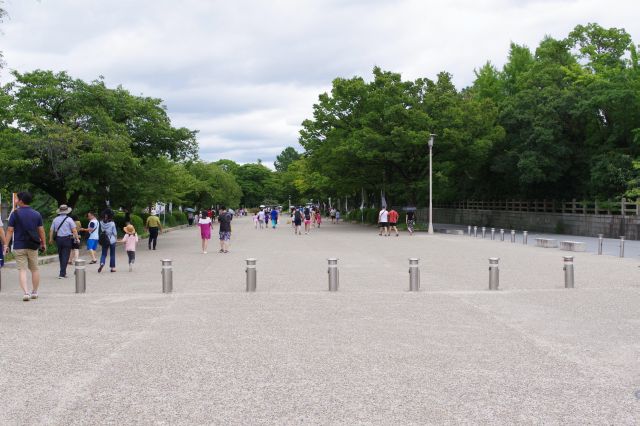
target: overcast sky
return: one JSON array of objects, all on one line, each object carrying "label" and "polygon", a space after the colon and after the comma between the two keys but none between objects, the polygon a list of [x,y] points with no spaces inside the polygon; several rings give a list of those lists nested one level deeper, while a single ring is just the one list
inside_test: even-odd
[{"label": "overcast sky", "polygon": [[[286,145],[298,148],[297,139],[300,123],[309,116],[318,95],[328,90],[334,77],[369,76],[374,65],[403,74],[403,78],[433,77],[442,70],[452,73],[459,89],[473,82],[473,70],[489,60],[502,67],[511,41],[535,47],[546,33],[562,39],[576,25],[590,22],[624,28],[640,43],[640,7],[637,0],[439,0],[307,0],[3,0],[10,17],[1,25],[0,50],[4,51],[6,67],[24,72],[38,68],[67,71],[74,77],[90,80],[102,75],[110,86],[121,84],[133,93],[162,98],[175,125],[199,130],[200,157],[213,161],[224,157],[243,163],[260,159],[270,164]],[[6,69],[0,77],[6,81]]]}]

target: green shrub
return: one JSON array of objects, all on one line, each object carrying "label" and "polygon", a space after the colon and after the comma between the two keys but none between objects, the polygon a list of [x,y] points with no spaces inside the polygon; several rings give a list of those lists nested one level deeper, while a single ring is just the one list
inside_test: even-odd
[{"label": "green shrub", "polygon": [[188,221],[186,213],[175,210],[177,211],[173,211],[172,215],[174,218],[177,225],[182,225],[187,223]]},{"label": "green shrub", "polygon": [[141,217],[135,214],[130,215],[131,223],[134,227],[136,229],[136,233],[141,237],[148,235],[144,229],[144,223]]}]

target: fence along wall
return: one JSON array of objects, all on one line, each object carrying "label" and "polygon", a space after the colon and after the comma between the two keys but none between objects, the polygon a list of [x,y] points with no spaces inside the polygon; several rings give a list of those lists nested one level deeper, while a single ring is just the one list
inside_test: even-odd
[{"label": "fence along wall", "polygon": [[[471,225],[542,232],[588,236],[595,236],[602,234],[609,238],[617,238],[624,235],[626,239],[640,240],[640,216],[637,202],[630,203],[623,200],[619,205],[598,206],[595,202],[591,204],[575,202],[555,203],[550,201],[540,202],[464,202],[464,207],[434,207],[434,223],[446,224]],[[420,209],[417,213],[417,220],[426,223],[428,219],[428,209]],[[501,207],[501,209],[491,209],[487,207]]]}]

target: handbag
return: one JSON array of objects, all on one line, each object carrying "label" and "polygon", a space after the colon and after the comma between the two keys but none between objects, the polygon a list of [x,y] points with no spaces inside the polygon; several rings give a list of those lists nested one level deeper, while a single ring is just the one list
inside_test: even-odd
[{"label": "handbag", "polygon": [[58,240],[56,239],[59,237],[58,234],[59,230],[63,225],[69,217],[70,216],[66,216],[60,224],[55,231],[55,235],[54,239]]},{"label": "handbag", "polygon": [[[36,229],[27,229],[26,231],[27,235],[27,239],[25,243],[27,249],[34,250],[38,250],[41,246],[41,241],[39,233]],[[16,216],[16,221],[21,227],[23,226],[18,213],[19,210],[16,210],[12,213]]]}]

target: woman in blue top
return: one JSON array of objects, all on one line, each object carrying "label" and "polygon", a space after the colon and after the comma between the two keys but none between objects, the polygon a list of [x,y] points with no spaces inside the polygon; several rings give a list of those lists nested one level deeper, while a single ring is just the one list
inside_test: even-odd
[{"label": "woman in blue top", "polygon": [[113,220],[113,211],[107,208],[101,215],[100,228],[100,233],[104,232],[109,240],[109,245],[103,244],[103,239],[98,240],[102,246],[102,250],[99,268],[97,272],[101,272],[105,264],[107,255],[107,249],[109,252],[111,272],[116,272],[116,250],[117,232],[115,224]]}]

